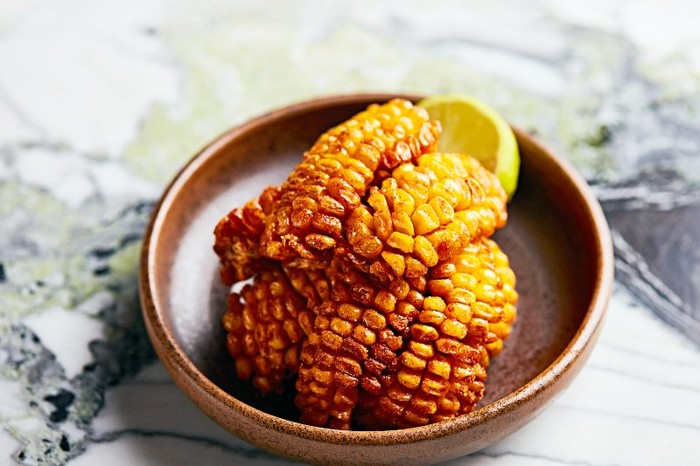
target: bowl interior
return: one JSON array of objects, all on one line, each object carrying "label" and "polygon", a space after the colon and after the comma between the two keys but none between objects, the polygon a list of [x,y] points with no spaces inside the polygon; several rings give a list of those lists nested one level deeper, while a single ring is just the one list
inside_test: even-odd
[{"label": "bowl interior", "polygon": [[[266,116],[226,134],[206,149],[186,167],[167,192],[153,229],[155,237],[149,239],[154,260],[149,270],[156,313],[161,313],[167,332],[171,332],[184,353],[204,376],[233,397],[271,414],[292,420],[296,419],[292,389],[286,395],[259,397],[248,382],[236,380],[233,362],[224,347],[225,334],[220,323],[228,290],[219,283],[217,259],[212,249],[214,225],[233,207],[239,206],[259,193],[265,186],[282,182],[303,153],[322,132],[366,107],[369,102],[386,100],[386,96],[338,99],[331,106],[321,102]],[[485,405],[516,391],[543,371],[559,357],[581,326],[593,300],[601,264],[598,232],[580,192],[563,169],[531,138],[516,130],[522,157],[522,165],[518,191],[509,207],[509,224],[494,236],[510,259],[518,280],[517,289],[520,295],[517,322],[502,354],[494,359],[488,375],[486,396],[480,405]]]}]

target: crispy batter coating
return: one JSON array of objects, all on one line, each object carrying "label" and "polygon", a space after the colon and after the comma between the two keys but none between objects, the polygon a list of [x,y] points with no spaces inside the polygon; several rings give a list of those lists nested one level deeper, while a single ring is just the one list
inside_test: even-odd
[{"label": "crispy batter coating", "polygon": [[227,286],[252,277],[252,282],[230,296],[228,309],[223,318],[229,352],[235,358],[238,377],[250,380],[263,393],[281,390],[284,378],[297,375],[295,402],[306,424],[341,429],[382,429],[419,426],[471,412],[483,396],[489,359],[500,352],[516,317],[515,277],[507,257],[489,237],[507,222],[506,196],[496,177],[468,155],[433,153],[441,127],[422,110],[400,99],[370,108],[323,134],[280,187],[268,187],[259,197],[232,211],[216,225],[214,249],[221,261],[220,277]]}]

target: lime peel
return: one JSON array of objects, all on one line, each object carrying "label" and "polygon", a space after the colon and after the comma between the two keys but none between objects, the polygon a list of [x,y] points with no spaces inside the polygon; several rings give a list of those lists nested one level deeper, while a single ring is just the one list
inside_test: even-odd
[{"label": "lime peel", "polygon": [[425,98],[417,104],[428,111],[430,117],[441,122],[443,132],[438,141],[438,150],[442,152],[456,152],[469,154],[479,160],[484,167],[496,174],[510,200],[517,187],[520,164],[520,157],[515,136],[509,124],[496,110],[482,101],[469,95],[457,94],[443,94]]}]

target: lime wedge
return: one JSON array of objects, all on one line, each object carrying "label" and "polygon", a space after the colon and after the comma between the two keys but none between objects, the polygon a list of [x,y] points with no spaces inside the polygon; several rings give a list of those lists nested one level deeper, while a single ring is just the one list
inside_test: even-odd
[{"label": "lime wedge", "polygon": [[509,125],[499,113],[487,104],[471,96],[456,94],[438,95],[423,99],[417,104],[427,110],[431,118],[441,121],[443,131],[438,141],[438,151],[443,152],[455,152],[468,154],[479,160],[484,167],[496,174],[510,200],[516,189],[520,165],[520,158],[517,144],[514,134]]}]

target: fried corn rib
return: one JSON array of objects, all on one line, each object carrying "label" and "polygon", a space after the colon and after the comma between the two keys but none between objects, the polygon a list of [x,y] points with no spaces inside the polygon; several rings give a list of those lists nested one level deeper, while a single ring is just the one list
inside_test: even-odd
[{"label": "fried corn rib", "polygon": [[484,239],[465,247],[456,255],[431,268],[428,280],[414,280],[410,283],[398,277],[387,289],[374,284],[351,267],[340,271],[332,270],[333,298],[321,306],[312,331],[303,347],[297,385],[296,403],[302,414],[302,422],[314,425],[348,429],[353,418],[364,428],[378,429],[423,425],[470,412],[483,395],[489,356],[499,351],[514,319],[517,296],[514,289],[514,276],[505,256],[492,240]]},{"label": "fried corn rib", "polygon": [[407,101],[396,99],[382,105],[374,105],[321,135],[282,185],[269,187],[257,198],[233,210],[216,225],[214,249],[221,261],[220,279],[228,286],[252,277],[251,282],[229,296],[228,308],[222,319],[239,379],[249,379],[263,393],[281,390],[285,379],[296,376],[295,403],[305,424],[341,429],[383,429],[424,425],[470,412],[483,396],[490,358],[500,353],[516,316],[515,276],[506,256],[489,237],[507,222],[506,195],[496,177],[468,155],[434,153],[441,126]]},{"label": "fried corn rib", "polygon": [[314,315],[308,308],[304,299],[295,292],[280,264],[268,264],[257,273],[251,283],[244,286],[239,293],[233,292],[228,297],[228,309],[221,319],[227,334],[226,345],[229,352],[235,360],[235,366],[238,377],[244,380],[251,379],[253,384],[263,393],[281,390],[285,376],[297,373],[302,342],[313,328]]},{"label": "fried corn rib", "polygon": [[435,149],[440,127],[437,122],[429,120],[426,112],[405,100],[396,99],[382,105],[372,105],[366,110],[323,134],[306,154],[281,187],[279,200],[274,204],[274,212],[268,216],[260,243],[260,254],[268,258],[310,266],[328,265],[335,249],[344,244],[344,227],[353,210],[359,206],[369,186],[399,164],[415,160],[421,155]]},{"label": "fried corn rib", "polygon": [[386,374],[380,394],[365,392],[360,394],[356,419],[364,428],[379,429],[419,426],[455,417],[472,411],[483,395],[489,356],[499,352],[514,320],[517,295],[514,289],[514,275],[508,264],[507,258],[491,239],[483,239],[467,246],[455,256],[431,268],[426,296],[416,320],[410,327],[410,340],[401,355],[399,370]]},{"label": "fried corn rib", "polygon": [[347,223],[347,235],[351,251],[348,255],[362,270],[367,272],[376,280],[383,283],[400,276],[411,278],[426,275],[429,268],[452,256],[469,243],[491,234],[507,222],[506,195],[496,177],[485,169],[474,159],[465,155],[432,153],[418,157],[416,164],[405,163],[397,167],[379,187],[372,187],[367,198],[367,205],[361,205],[353,211]]},{"label": "fried corn rib", "polygon": [[318,306],[314,326],[302,348],[301,361],[296,387],[297,393],[295,401],[301,412],[301,420],[307,424],[343,429],[350,428],[352,413],[357,402],[360,390],[377,393],[382,389],[380,379],[384,373],[396,370],[410,322],[414,320],[422,304],[426,281],[422,278],[410,282],[398,277],[386,289],[370,282],[370,278],[339,257],[335,257],[328,271],[331,287],[331,297]]},{"label": "fried corn rib", "polygon": [[347,217],[358,204],[370,183],[379,180],[400,163],[416,159],[420,155],[435,149],[441,126],[435,121],[430,121],[425,111],[402,99],[395,99],[382,105],[374,105],[321,135],[283,185],[268,187],[260,197],[249,201],[243,208],[235,208],[217,224],[215,250],[221,259],[221,280],[228,285],[248,278],[254,274],[260,256],[287,262],[296,261],[311,267],[317,266],[322,259],[326,266],[332,255],[331,249],[343,240],[343,224]]}]

